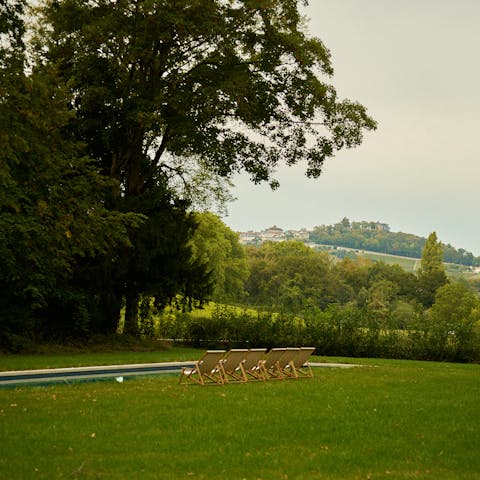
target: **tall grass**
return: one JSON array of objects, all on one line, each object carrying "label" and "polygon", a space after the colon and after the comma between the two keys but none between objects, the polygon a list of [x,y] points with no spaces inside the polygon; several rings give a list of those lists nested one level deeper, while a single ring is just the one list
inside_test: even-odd
[{"label": "tall grass", "polygon": [[315,379],[279,381],[230,385],[219,387],[179,386],[176,377],[161,377],[127,381],[123,383],[107,382],[0,390],[0,478],[17,479],[103,478],[116,479],[263,479],[335,480],[364,479],[478,479],[480,468],[480,411],[478,407],[480,366],[474,365],[422,363],[403,361],[382,361],[381,365],[347,369],[315,369]]}]

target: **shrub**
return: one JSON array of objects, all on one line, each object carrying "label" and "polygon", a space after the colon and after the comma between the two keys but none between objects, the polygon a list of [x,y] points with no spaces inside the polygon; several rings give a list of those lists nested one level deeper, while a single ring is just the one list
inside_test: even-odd
[{"label": "shrub", "polygon": [[159,323],[159,330],[163,338],[178,339],[195,346],[209,348],[241,348],[295,346],[309,345],[315,347],[317,354],[333,356],[397,358],[410,359],[461,361],[480,361],[480,335],[474,331],[474,324],[462,322],[463,330],[457,325],[454,332],[450,331],[452,323],[433,322],[437,309],[428,316],[416,316],[409,329],[392,328],[391,319],[371,311],[366,307],[359,307],[353,304],[346,305],[331,305],[324,310],[312,309],[302,317],[297,315],[281,312],[242,310],[234,307],[216,306],[210,316],[206,315],[200,317],[189,314],[170,314],[162,316]]}]

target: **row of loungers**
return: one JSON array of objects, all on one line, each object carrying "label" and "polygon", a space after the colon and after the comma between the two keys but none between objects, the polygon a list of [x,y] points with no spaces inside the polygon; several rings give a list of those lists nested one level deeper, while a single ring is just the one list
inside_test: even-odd
[{"label": "row of loungers", "polygon": [[314,347],[302,347],[300,348],[273,348],[267,352],[266,348],[220,350],[207,350],[192,368],[183,368],[180,377],[179,383],[190,381],[199,385],[216,384],[225,384],[231,382],[246,382],[252,380],[262,380],[313,377],[313,372],[307,360],[314,351]]}]

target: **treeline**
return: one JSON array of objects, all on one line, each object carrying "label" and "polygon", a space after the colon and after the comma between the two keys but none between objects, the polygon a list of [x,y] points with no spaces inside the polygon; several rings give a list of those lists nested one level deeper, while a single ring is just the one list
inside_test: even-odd
[{"label": "treeline", "polygon": [[[424,246],[420,269],[415,273],[408,272],[398,265],[393,265],[361,259],[354,260],[347,258],[337,261],[325,252],[317,252],[300,242],[266,243],[259,247],[247,247],[246,251],[249,265],[249,275],[245,282],[245,293],[244,302],[251,306],[271,308],[276,311],[286,311],[292,313],[306,312],[312,309],[324,309],[333,304],[341,305],[352,304],[361,307],[366,307],[378,315],[395,318],[408,317],[431,308],[435,301],[437,291],[440,287],[449,284],[443,265],[442,256],[443,247],[433,232]],[[464,282],[465,287],[474,293],[474,287]],[[398,328],[403,328],[399,319]]]},{"label": "treeline", "polygon": [[[376,252],[415,258],[420,258],[426,239],[412,234],[389,231],[388,225],[376,222],[351,222],[347,217],[335,225],[326,225],[316,226],[310,234],[310,240],[315,243]],[[462,248],[457,249],[449,244],[444,245],[444,262],[470,266],[480,266],[480,257],[476,257],[471,253]]]},{"label": "treeline", "polygon": [[244,276],[244,292],[236,297],[237,307],[219,306],[213,314],[202,316],[169,312],[160,316],[157,333],[164,338],[180,339],[199,346],[220,347],[302,345],[314,345],[321,354],[335,355],[406,358],[459,361],[480,361],[480,300],[477,292],[466,282],[450,282],[445,275],[442,260],[442,246],[433,233],[427,240],[422,253],[422,265],[417,274],[407,272],[397,265],[388,265],[361,259],[335,261],[325,253],[319,253],[299,242],[265,243],[261,247],[247,247],[248,274]]}]

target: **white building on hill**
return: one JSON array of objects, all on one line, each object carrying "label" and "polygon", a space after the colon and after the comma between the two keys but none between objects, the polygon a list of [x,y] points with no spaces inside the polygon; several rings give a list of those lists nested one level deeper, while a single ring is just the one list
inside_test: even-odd
[{"label": "white building on hill", "polygon": [[299,230],[289,230],[285,231],[276,225],[259,232],[252,231],[244,232],[239,232],[239,239],[241,244],[248,245],[258,245],[265,242],[280,242],[288,240],[295,240],[305,242],[309,240],[310,233],[307,229],[303,228]]},{"label": "white building on hill", "polygon": [[284,230],[279,227],[275,225],[273,225],[273,226],[267,229],[260,232],[260,237],[263,243],[264,242],[271,241],[276,242],[286,241],[286,236]]}]

